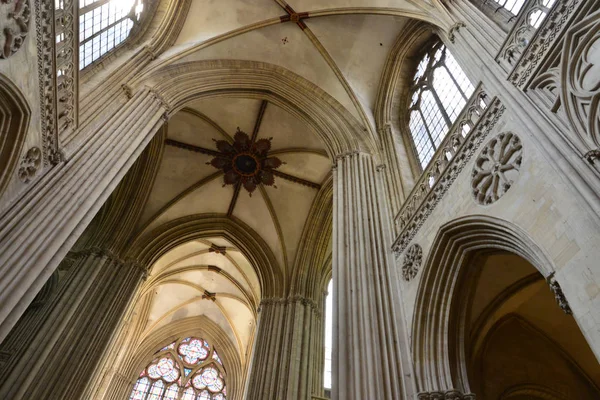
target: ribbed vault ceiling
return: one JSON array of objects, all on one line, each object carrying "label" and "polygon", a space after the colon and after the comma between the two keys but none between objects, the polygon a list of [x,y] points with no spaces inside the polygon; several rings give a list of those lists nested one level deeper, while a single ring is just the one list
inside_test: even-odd
[{"label": "ribbed vault ceiling", "polygon": [[[248,227],[265,242],[289,284],[307,227],[306,222],[311,212],[324,207],[315,200],[331,202],[331,195],[317,197],[319,191],[330,190],[332,162],[317,134],[295,115],[266,100],[260,92],[239,95],[223,92],[191,102],[171,117],[168,123],[166,143],[153,189],[138,227],[140,233],[147,233],[172,220],[198,214],[215,214],[228,217]],[[284,69],[322,89],[363,128],[365,136],[375,137],[375,116],[381,92],[385,92],[380,83],[391,51],[397,44],[412,18],[432,22],[441,14],[439,2],[427,0],[293,0],[286,2],[279,0],[222,0],[200,1],[194,0],[175,46],[155,60],[149,74],[166,66],[193,61],[238,60],[270,64]],[[210,247],[210,240],[190,243],[165,256],[153,268],[149,282],[155,292],[147,328],[148,332],[180,318],[204,314],[219,323],[238,347],[243,358],[251,341],[260,294],[259,282],[245,263],[244,274],[235,277],[235,284],[205,266],[216,265],[220,268],[229,260],[214,253],[195,254]],[[251,195],[239,185],[225,185],[222,171],[208,164],[216,151],[215,139],[232,143],[237,128],[258,139],[272,138],[269,156],[275,156],[285,163],[276,170],[275,186],[260,185]],[[172,270],[185,265],[195,265],[196,270],[171,274]],[[202,299],[203,289],[215,294],[216,301]],[[163,260],[183,258],[171,266]],[[227,247],[232,246],[216,239],[212,242]]]}]

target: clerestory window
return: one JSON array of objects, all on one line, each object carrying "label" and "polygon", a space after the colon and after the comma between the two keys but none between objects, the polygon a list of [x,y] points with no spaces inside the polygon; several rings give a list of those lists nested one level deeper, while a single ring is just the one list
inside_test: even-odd
[{"label": "clerestory window", "polygon": [[423,170],[426,167],[450,128],[462,111],[473,92],[474,87],[455,59],[443,43],[439,42],[430,47],[419,63],[413,82],[412,91],[412,99],[409,110],[410,114],[410,120],[409,125],[416,152]]},{"label": "clerestory window", "polygon": [[129,400],[226,400],[227,395],[225,367],[215,348],[202,338],[186,338],[174,342],[161,349],[155,354],[154,358],[142,371],[134,386]]},{"label": "clerestory window", "polygon": [[[139,24],[144,10],[145,0],[80,0],[79,17],[79,53],[79,70],[83,69],[109,52],[127,39],[135,25]],[[58,4],[61,0],[55,0]]]},{"label": "clerestory window", "polygon": [[[557,0],[531,0],[531,5],[528,17],[527,18],[529,25],[536,29],[540,26],[556,1]],[[504,9],[514,16],[518,15],[526,4],[527,0],[485,0],[498,5],[498,7]]]}]

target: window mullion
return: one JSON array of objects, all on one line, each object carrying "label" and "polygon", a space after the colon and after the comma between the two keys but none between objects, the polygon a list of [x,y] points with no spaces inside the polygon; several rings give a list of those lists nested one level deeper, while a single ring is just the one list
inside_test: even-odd
[{"label": "window mullion", "polygon": [[452,126],[452,124],[451,120],[446,111],[441,100],[437,94],[434,88],[432,87],[430,91],[432,94],[444,119],[447,124],[448,128]]},{"label": "window mullion", "polygon": [[127,19],[130,18],[128,14],[122,18],[107,26],[103,29],[97,32],[83,41],[80,42],[80,46],[83,45],[92,40],[106,31],[122,22]]},{"label": "window mullion", "polygon": [[452,80],[455,85],[463,98],[466,100],[468,100],[468,98],[456,80],[454,76],[451,72],[450,70],[444,62],[443,67],[445,68]]},{"label": "window mullion", "polygon": [[86,13],[95,9],[102,6],[103,5],[110,2],[112,0],[101,0],[99,1],[98,1],[83,7],[79,9],[79,14],[80,16],[86,14]]},{"label": "window mullion", "polygon": [[[419,106],[418,110],[422,121],[433,149],[434,151],[436,150],[436,146],[430,130],[427,123],[426,119],[425,119],[421,109]],[[420,154],[419,157],[420,159]]]}]

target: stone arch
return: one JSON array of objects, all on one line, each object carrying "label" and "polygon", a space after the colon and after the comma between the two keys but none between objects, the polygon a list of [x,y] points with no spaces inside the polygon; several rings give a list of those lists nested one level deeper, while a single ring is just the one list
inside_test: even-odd
[{"label": "stone arch", "polygon": [[255,268],[260,283],[262,296],[266,298],[273,297],[281,297],[285,290],[285,283],[283,273],[274,255],[264,240],[246,224],[236,218],[217,214],[201,214],[183,217],[164,224],[137,238],[131,247],[128,257],[134,259],[145,268],[149,268],[159,258],[170,250],[189,241],[207,237],[221,236],[237,247],[251,263]]},{"label": "stone arch", "polygon": [[139,373],[147,364],[151,362],[156,351],[180,338],[193,336],[202,337],[217,348],[227,371],[226,382],[229,390],[228,397],[234,400],[242,400],[245,379],[244,369],[235,345],[227,338],[227,334],[214,322],[208,317],[201,315],[180,320],[160,328],[150,334],[139,343],[133,352],[134,356],[124,367],[122,373],[127,379],[131,379],[128,392],[120,393],[113,393],[113,398],[127,398]]},{"label": "stone arch", "polygon": [[492,217],[480,215],[474,215],[461,218],[443,225],[438,232],[423,267],[423,274],[417,294],[413,324],[413,354],[417,384],[419,392],[433,392],[444,390],[456,389],[465,393],[471,392],[464,367],[464,355],[457,351],[451,351],[457,338],[453,336],[452,302],[456,294],[464,268],[476,253],[484,251],[504,251],[520,256],[531,264],[546,278],[554,272],[553,263],[545,251],[535,244],[523,230],[511,223]]},{"label": "stone arch", "polygon": [[0,196],[1,196],[10,180],[17,165],[21,151],[27,133],[31,115],[31,111],[26,99],[17,87],[4,75],[0,73],[0,125],[1,129],[0,134]]},{"label": "stone arch", "polygon": [[191,101],[203,98],[233,95],[265,99],[295,116],[314,129],[323,142],[331,159],[345,152],[360,150],[376,154],[377,142],[351,113],[336,100],[320,88],[302,77],[284,68],[271,64],[253,61],[229,60],[211,60],[187,62],[167,66],[152,72],[142,80],[135,83],[134,86],[148,87],[167,104],[171,115],[184,107]]}]

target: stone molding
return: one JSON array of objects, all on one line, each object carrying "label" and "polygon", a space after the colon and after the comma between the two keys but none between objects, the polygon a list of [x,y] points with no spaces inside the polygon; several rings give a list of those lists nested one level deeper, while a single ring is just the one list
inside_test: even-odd
[{"label": "stone molding", "polygon": [[476,395],[471,393],[464,394],[460,391],[452,389],[445,391],[422,392],[417,395],[418,400],[476,400]]},{"label": "stone molding", "polygon": [[69,252],[64,262],[66,261],[68,266],[77,261],[92,256],[106,259],[120,268],[130,267],[138,270],[142,273],[144,280],[148,278],[148,268],[143,265],[143,264],[132,258],[124,259],[119,256],[110,250],[99,247],[91,247],[84,250],[75,252]]},{"label": "stone molding", "polygon": [[[78,109],[79,66],[77,63],[79,56],[79,46],[76,42],[77,35],[74,29],[79,28],[78,23],[78,2],[71,0],[64,0],[62,3],[62,9],[55,9],[55,32],[62,32],[62,41],[56,44],[56,56],[55,63],[57,74],[57,102],[60,112],[57,116],[57,127],[59,134],[67,129],[72,130],[77,129]],[[61,74],[60,82],[58,79],[58,70]]]},{"label": "stone molding", "polygon": [[[460,145],[453,157],[437,178],[432,188],[430,188],[420,202],[410,201],[416,191],[413,191],[405,203],[407,208],[413,208],[406,211],[412,211],[403,223],[401,232],[392,247],[396,255],[401,254],[427,219],[466,165],[470,160],[504,113],[505,107],[498,98],[494,98],[482,117]],[[447,139],[452,137],[447,135]],[[405,211],[405,207],[400,212]],[[443,145],[439,148],[444,149]]]},{"label": "stone molding", "polygon": [[54,2],[42,0],[35,0],[37,45],[40,100],[40,113],[42,128],[42,149],[44,157],[44,166],[51,165],[55,165],[63,161],[64,157],[59,148],[57,112],[57,99],[55,56],[55,41],[56,41],[54,21]]},{"label": "stone molding", "polygon": [[319,305],[313,300],[300,295],[290,296],[292,297],[282,298],[266,298],[261,301],[258,310],[259,314],[264,306],[277,305],[285,305],[300,304],[306,307],[309,307],[319,315],[320,315],[321,311]]}]

